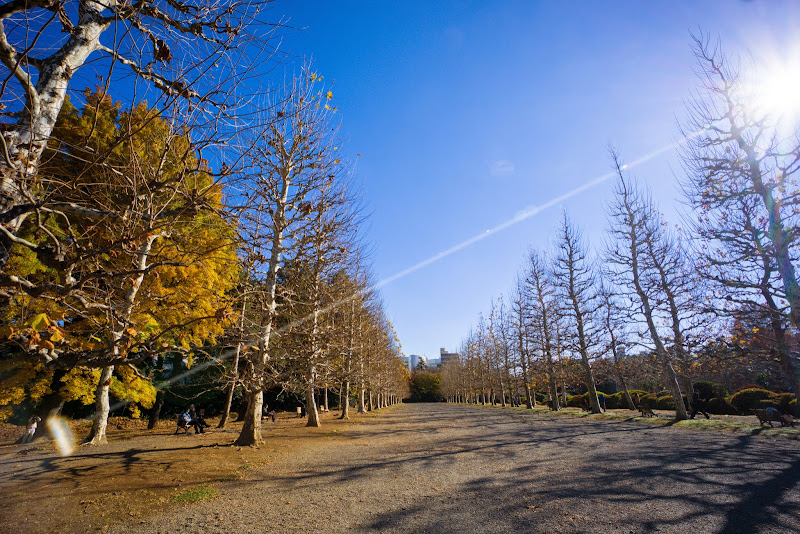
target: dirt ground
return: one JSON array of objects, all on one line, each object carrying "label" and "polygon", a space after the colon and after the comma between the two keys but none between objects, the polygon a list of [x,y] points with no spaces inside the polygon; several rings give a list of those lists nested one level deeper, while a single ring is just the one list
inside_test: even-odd
[{"label": "dirt ground", "polygon": [[[433,450],[458,440],[466,444],[485,439],[485,423],[498,417],[515,427],[520,412],[482,407],[454,407],[445,409],[466,410],[472,415],[459,413],[447,427],[459,427],[458,436],[447,436],[446,442],[439,443],[443,414],[433,415],[404,406],[364,415],[354,415],[350,421],[337,420],[338,411],[322,414],[323,428],[305,428],[305,420],[288,413],[278,414],[278,422],[263,421],[265,445],[259,449],[231,446],[241,427],[235,422],[222,431],[215,428],[217,421],[209,419],[211,430],[204,434],[175,434],[175,421],[163,421],[157,429],[148,432],[143,423],[120,418],[109,420],[108,444],[97,447],[79,447],[71,456],[61,457],[49,440],[26,445],[13,445],[23,429],[7,425],[0,427],[0,495],[4,496],[0,512],[0,532],[108,532],[116,526],[127,532],[149,531],[154,524],[163,524],[161,517],[182,517],[186,514],[198,522],[202,519],[196,510],[211,509],[228,500],[232,503],[219,516],[229,516],[250,505],[254,497],[238,497],[238,487],[280,480],[279,471],[288,477],[308,463],[315,464],[330,455],[338,457],[337,447],[381,447],[386,438],[401,439],[385,454],[396,456],[409,447],[418,447],[421,437],[434,439],[430,445]],[[663,414],[659,420],[628,422],[602,419],[629,417],[630,411],[582,419],[539,412],[526,414],[519,422],[536,421],[545,428],[569,441],[599,423],[610,428],[663,426],[669,419]],[[713,444],[719,431],[661,427],[652,431],[657,444],[669,436],[686,441],[694,433]],[[765,430],[764,437],[748,435],[758,443],[783,442],[793,451],[797,445],[777,436],[797,439],[800,429]],[[181,496],[197,488],[212,488],[212,503],[182,504]],[[750,435],[760,431],[750,418],[717,418],[716,423],[743,425]],[[396,473],[389,482],[379,480],[364,489],[364,494],[375,493],[396,482]],[[283,506],[283,499],[302,499],[300,494],[283,496],[277,481],[270,498]],[[345,516],[337,519],[342,531],[348,531],[355,525]],[[420,480],[409,486],[409,496],[427,482]],[[527,435],[515,448],[526,447],[532,443]],[[76,435],[84,436],[89,427],[76,428]],[[512,446],[500,441],[497,450]],[[290,527],[278,531],[293,531]]]},{"label": "dirt ground", "polygon": [[[13,425],[0,426],[0,532],[28,532],[32,533],[108,531],[111,526],[122,521],[133,522],[160,509],[177,506],[176,498],[182,491],[204,484],[222,484],[244,478],[250,470],[281,460],[293,451],[312,445],[322,436],[336,433],[369,415],[354,416],[349,422],[336,419],[340,412],[321,414],[324,427],[306,429],[304,420],[291,413],[279,413],[275,423],[264,420],[262,429],[267,445],[259,449],[231,446],[241,428],[241,423],[231,423],[223,430],[216,429],[217,419],[207,417],[210,427],[204,434],[175,434],[175,421],[162,421],[156,430],[146,430],[146,422],[111,417],[108,428],[108,444],[96,447],[81,446],[69,457],[60,457],[51,441],[41,441],[25,445],[13,445],[24,429]],[[88,424],[76,424],[75,435],[80,436],[87,434]]]}]

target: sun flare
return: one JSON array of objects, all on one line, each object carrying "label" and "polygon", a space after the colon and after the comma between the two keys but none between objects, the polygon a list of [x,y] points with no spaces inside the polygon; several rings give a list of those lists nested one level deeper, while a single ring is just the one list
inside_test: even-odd
[{"label": "sun flare", "polygon": [[795,123],[800,122],[800,58],[795,57],[791,60],[775,60],[767,63],[751,75],[750,88],[750,99],[752,103],[753,110],[760,114],[767,115],[776,122],[787,122]]}]

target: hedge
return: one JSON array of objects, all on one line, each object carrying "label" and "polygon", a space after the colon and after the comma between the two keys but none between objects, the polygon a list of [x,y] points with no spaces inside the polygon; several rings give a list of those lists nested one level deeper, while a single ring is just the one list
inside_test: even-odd
[{"label": "hedge", "polygon": [[659,397],[658,397],[656,401],[655,408],[661,410],[675,410],[675,404],[674,399],[672,395],[664,395]]},{"label": "hedge", "polygon": [[729,402],[732,406],[742,414],[746,414],[751,410],[762,407],[761,401],[771,401],[773,393],[768,390],[761,388],[748,388],[739,391],[730,397]]},{"label": "hedge", "polygon": [[716,398],[714,397],[723,399],[728,396],[727,389],[721,384],[716,383],[712,381],[702,380],[704,381],[698,381],[693,383],[693,390],[698,391],[701,398],[707,399]]},{"label": "hedge", "polygon": [[712,414],[723,415],[737,415],[738,411],[725,400],[727,399],[716,397],[714,397],[709,400],[707,407],[707,411]]}]

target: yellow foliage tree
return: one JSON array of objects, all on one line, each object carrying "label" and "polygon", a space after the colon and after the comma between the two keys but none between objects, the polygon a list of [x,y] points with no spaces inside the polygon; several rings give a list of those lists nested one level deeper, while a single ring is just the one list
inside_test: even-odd
[{"label": "yellow foliage tree", "polygon": [[[0,348],[11,358],[1,362],[17,371],[0,374],[0,391],[7,392],[5,405],[18,404],[24,397],[35,401],[33,384],[47,383],[48,375],[38,366],[71,370],[54,384],[51,372],[46,389],[70,400],[79,399],[87,403],[97,399],[85,384],[99,381],[99,367],[108,369],[105,393],[150,407],[155,391],[128,366],[150,357],[176,351],[187,353],[194,347],[211,342],[223,331],[227,294],[239,277],[232,227],[221,217],[222,192],[196,151],[189,135],[143,103],[125,112],[106,95],[87,92],[83,110],[65,104],[40,169],[40,192],[52,207],[49,217],[25,221],[5,271],[19,281],[0,317]],[[117,377],[111,379],[110,366],[116,366]]]}]

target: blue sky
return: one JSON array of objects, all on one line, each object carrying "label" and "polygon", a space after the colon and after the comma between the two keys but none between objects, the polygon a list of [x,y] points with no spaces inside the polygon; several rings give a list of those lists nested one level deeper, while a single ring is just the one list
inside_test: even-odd
[{"label": "blue sky", "polygon": [[[762,57],[785,49],[800,37],[800,2],[756,1],[655,2],[411,1],[372,2],[344,0],[337,2],[300,1],[275,3],[272,11],[300,30],[286,32],[282,48],[298,57],[312,57],[318,71],[334,82],[334,103],[339,109],[346,149],[356,159],[355,169],[363,184],[370,217],[369,239],[374,243],[373,266],[377,279],[387,279],[510,219],[528,207],[544,204],[610,171],[607,146],[612,141],[630,162],[669,146],[679,138],[677,124],[684,115],[684,105],[696,86],[689,31],[703,31],[721,39],[726,51]],[[508,292],[529,248],[548,249],[562,205],[585,231],[593,246],[601,245],[605,224],[604,205],[611,181],[599,184],[522,221],[383,286],[385,308],[398,333],[405,353],[438,357],[439,346],[453,350],[493,299]],[[677,223],[679,161],[673,149],[636,166],[633,174],[650,185],[668,218]]]}]

